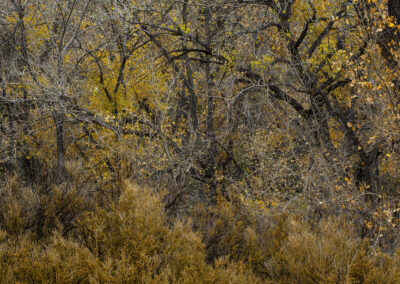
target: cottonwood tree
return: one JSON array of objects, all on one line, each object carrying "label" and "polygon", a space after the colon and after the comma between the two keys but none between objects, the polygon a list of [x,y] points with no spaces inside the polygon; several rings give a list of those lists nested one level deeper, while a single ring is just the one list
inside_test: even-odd
[{"label": "cottonwood tree", "polygon": [[[378,13],[378,9],[384,7],[385,3],[371,3],[367,1],[335,1],[327,2],[303,1],[256,1],[249,3],[244,2],[248,15],[254,11],[254,4],[264,8],[269,17],[268,21],[263,19],[259,21],[253,20],[247,25],[248,35],[255,34],[254,53],[248,66],[238,68],[245,78],[240,81],[246,93],[257,92],[265,94],[274,101],[279,101],[294,111],[291,115],[298,116],[297,122],[308,127],[309,131],[308,140],[310,147],[321,149],[327,162],[334,167],[342,152],[355,161],[350,165],[351,176],[359,186],[363,184],[377,192],[379,183],[378,161],[381,154],[388,150],[391,138],[382,134],[375,142],[369,139],[373,134],[372,126],[388,101],[376,99],[382,86],[376,85],[374,92],[363,90],[358,86],[371,87],[368,83],[370,74],[367,69],[371,65],[370,50],[375,50],[376,46],[374,35],[379,36],[379,30],[376,26],[382,14]],[[342,138],[338,139],[332,135],[337,130]],[[347,170],[341,167],[337,169],[347,175]],[[370,102],[374,98],[374,104],[364,102]],[[246,42],[251,40],[247,37]]]},{"label": "cottonwood tree", "polygon": [[[8,108],[12,106],[7,115],[11,117],[20,117],[16,120],[25,130],[18,136],[19,141],[30,141],[46,153],[50,153],[54,147],[57,160],[56,167],[56,177],[61,182],[66,178],[65,163],[66,148],[65,143],[67,132],[66,125],[78,125],[84,121],[95,122],[94,114],[83,108],[86,96],[84,82],[86,59],[93,50],[84,50],[80,47],[87,37],[94,37],[93,33],[97,28],[99,24],[92,21],[93,13],[97,8],[98,2],[89,1],[3,1],[4,20],[7,25],[6,33],[10,33],[3,38],[8,40],[9,49],[13,56],[4,55],[3,59],[10,61],[3,64],[4,70],[2,103]],[[30,159],[35,153],[22,153],[24,159]],[[44,137],[41,135],[52,135],[53,128],[55,137]],[[10,137],[10,132],[5,134]]]}]

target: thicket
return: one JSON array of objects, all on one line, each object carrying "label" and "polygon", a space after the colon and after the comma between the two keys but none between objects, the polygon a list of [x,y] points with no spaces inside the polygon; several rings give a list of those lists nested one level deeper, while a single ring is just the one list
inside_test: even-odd
[{"label": "thicket", "polygon": [[400,201],[399,197],[400,139],[400,51],[400,3],[395,0],[129,0],[59,0],[0,0],[0,282],[14,283],[122,283],[126,282],[211,283],[400,283]]},{"label": "thicket", "polygon": [[0,283],[192,283],[397,283],[400,278],[400,252],[385,253],[377,246],[357,236],[354,226],[348,224],[345,219],[335,217],[325,218],[311,224],[301,216],[286,211],[261,209],[258,205],[234,191],[229,194],[229,201],[221,195],[215,205],[208,207],[201,203],[193,204],[187,217],[171,217],[165,209],[165,193],[126,183],[114,188],[119,197],[113,197],[111,192],[102,194],[101,198],[91,195],[87,184],[68,184],[53,186],[45,191],[24,187],[16,177],[7,179],[2,185],[2,205],[0,209],[1,226],[0,239]]}]

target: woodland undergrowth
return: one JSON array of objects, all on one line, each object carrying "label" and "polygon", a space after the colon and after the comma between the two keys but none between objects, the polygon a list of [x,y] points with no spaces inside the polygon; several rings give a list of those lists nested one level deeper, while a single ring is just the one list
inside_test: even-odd
[{"label": "woodland undergrowth", "polygon": [[17,176],[6,177],[1,187],[0,226],[0,283],[7,283],[326,283],[397,283],[400,278],[400,251],[386,252],[367,238],[361,239],[355,227],[344,217],[327,217],[313,222],[296,212],[265,206],[231,190],[227,196],[219,196],[215,204],[192,203],[184,213],[172,214],[165,209],[166,191],[133,184],[128,181],[111,184],[99,184],[88,180],[75,165],[69,169],[71,173],[69,182],[59,185],[49,183],[41,186],[25,186]]}]

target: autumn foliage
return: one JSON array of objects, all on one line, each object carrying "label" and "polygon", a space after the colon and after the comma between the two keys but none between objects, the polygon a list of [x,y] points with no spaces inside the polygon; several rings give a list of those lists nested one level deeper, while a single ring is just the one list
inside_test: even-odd
[{"label": "autumn foliage", "polygon": [[0,283],[160,283],[398,283],[400,279],[400,202],[399,198],[400,136],[400,4],[391,0],[197,0],[168,1],[30,0],[1,0],[0,8]]},{"label": "autumn foliage", "polygon": [[[43,206],[47,210],[42,214],[37,199],[24,200],[17,198],[22,193],[15,180],[9,180],[4,186],[2,200],[14,206],[12,213],[6,206],[2,206],[1,254],[0,271],[1,282],[46,283],[106,282],[111,283],[136,282],[145,283],[242,283],[247,282],[256,283],[271,282],[294,283],[330,282],[396,283],[400,276],[399,264],[400,255],[384,253],[356,235],[354,227],[337,218],[324,219],[311,226],[296,215],[273,211],[261,211],[240,196],[231,194],[231,202],[221,198],[211,210],[203,210],[199,204],[192,218],[172,218],[167,216],[162,200],[163,194],[129,184],[122,185],[120,197],[103,207],[82,207],[82,204],[97,203],[91,198],[85,197],[82,188],[71,197],[67,193],[61,194],[58,187],[53,189],[54,199]],[[68,206],[63,213],[57,213],[50,208],[53,202],[61,208]],[[47,216],[46,223],[30,225],[40,218],[40,214]],[[69,222],[65,222],[65,214],[71,215],[78,212]],[[38,225],[41,232],[47,231],[47,235],[37,235]],[[73,228],[65,230],[70,221]],[[40,199],[41,195],[37,192],[32,194]],[[18,210],[23,207],[28,210]]]}]

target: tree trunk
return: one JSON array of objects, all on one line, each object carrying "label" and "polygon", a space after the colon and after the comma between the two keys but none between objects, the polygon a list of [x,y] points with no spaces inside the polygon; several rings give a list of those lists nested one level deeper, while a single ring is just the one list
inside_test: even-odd
[{"label": "tree trunk", "polygon": [[56,143],[57,161],[56,174],[56,178],[58,183],[62,183],[64,180],[66,173],[65,167],[64,146],[64,140],[63,135],[64,137],[63,128],[63,114],[61,113],[55,113],[53,114],[53,118],[56,128]]}]

